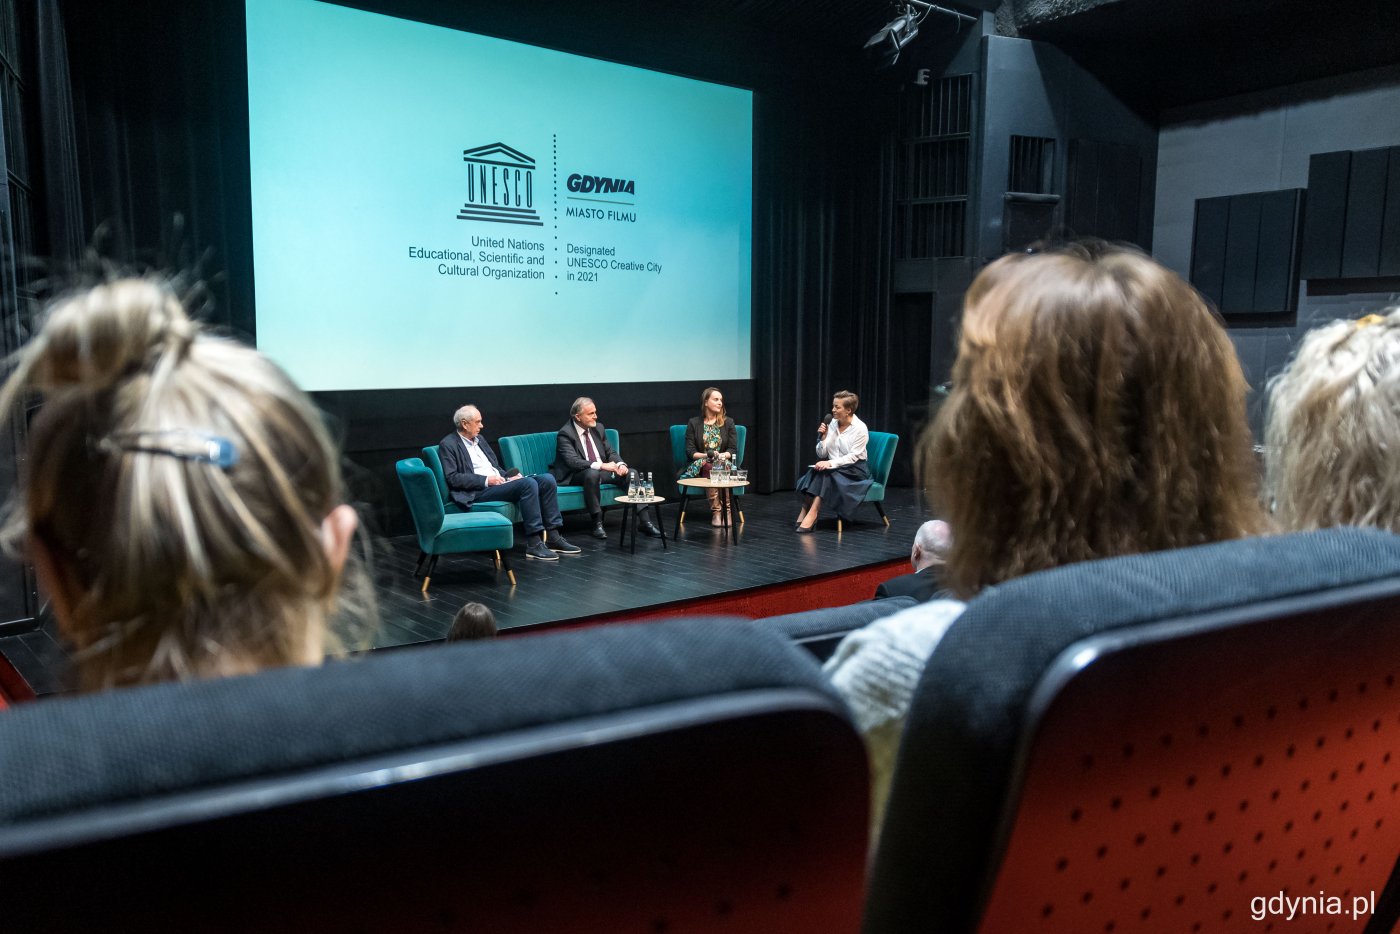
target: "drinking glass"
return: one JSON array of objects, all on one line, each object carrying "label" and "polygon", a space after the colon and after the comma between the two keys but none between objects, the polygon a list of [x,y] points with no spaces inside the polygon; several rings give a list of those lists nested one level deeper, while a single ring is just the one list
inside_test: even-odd
[{"label": "drinking glass", "polygon": [[740,482],[747,482],[748,477],[748,473],[747,469],[737,469],[735,472],[735,479]]}]

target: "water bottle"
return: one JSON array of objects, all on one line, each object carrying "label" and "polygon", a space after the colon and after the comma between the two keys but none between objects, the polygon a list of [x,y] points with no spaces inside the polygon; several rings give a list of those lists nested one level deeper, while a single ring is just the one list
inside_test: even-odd
[{"label": "water bottle", "polygon": [[648,472],[644,487],[643,494],[645,498],[650,499],[654,496],[654,485],[651,472]]},{"label": "water bottle", "polygon": [[629,499],[633,499],[637,498],[639,491],[639,483],[636,472],[632,470],[629,474],[629,481],[627,495]]}]

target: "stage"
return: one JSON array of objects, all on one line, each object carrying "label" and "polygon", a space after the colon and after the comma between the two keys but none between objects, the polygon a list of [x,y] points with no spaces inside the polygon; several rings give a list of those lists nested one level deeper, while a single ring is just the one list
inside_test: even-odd
[{"label": "stage", "polygon": [[[922,500],[911,488],[890,489],[884,506],[892,522],[888,529],[869,505],[838,535],[834,522],[821,522],[815,535],[799,535],[792,531],[798,503],[793,493],[736,497],[746,519],[734,543],[726,543],[720,530],[712,528],[704,499],[691,501],[678,540],[671,540],[677,512],[674,499],[661,505],[668,542],[642,537],[634,554],[619,545],[621,509],[610,510],[606,518],[608,541],[591,539],[585,516],[566,516],[565,534],[584,554],[550,563],[526,559],[518,542],[511,556],[516,585],[484,553],[440,557],[426,596],[413,572],[419,550],[413,535],[376,541],[373,559],[381,625],[368,644],[376,650],[442,640],[461,604],[475,600],[492,608],[501,631],[518,632],[654,616],[716,614],[759,616],[868,599],[877,581],[905,571],[914,533],[927,516]],[[69,660],[50,623],[33,632],[0,638],[0,652],[13,671],[0,671],[0,690],[17,698],[63,692]]]},{"label": "stage", "polygon": [[[375,558],[382,625],[375,643],[377,649],[442,639],[460,605],[473,600],[491,607],[502,631],[663,614],[696,602],[713,612],[716,599],[797,582],[812,586],[831,576],[908,559],[914,533],[925,518],[922,504],[912,489],[890,489],[884,506],[892,524],[887,529],[872,506],[865,506],[839,536],[834,522],[821,522],[815,535],[799,535],[792,530],[799,505],[795,493],[735,497],[746,518],[734,544],[726,544],[721,531],[712,527],[704,499],[690,501],[678,541],[671,541],[677,506],[671,499],[661,506],[668,547],[658,539],[640,538],[635,555],[619,544],[621,509],[610,510],[606,519],[608,541],[591,539],[585,516],[566,516],[564,533],[584,554],[549,563],[525,559],[518,543],[511,558],[518,584],[494,570],[487,554],[441,557],[425,598],[412,574],[419,550],[411,536],[389,540]],[[837,603],[869,598],[874,586]]]}]

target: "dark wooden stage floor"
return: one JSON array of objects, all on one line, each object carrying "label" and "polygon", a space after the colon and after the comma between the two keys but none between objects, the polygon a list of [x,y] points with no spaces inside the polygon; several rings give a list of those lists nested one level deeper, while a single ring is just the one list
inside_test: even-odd
[{"label": "dark wooden stage floor", "polygon": [[891,489],[885,507],[893,525],[887,529],[872,507],[863,507],[856,522],[848,522],[839,537],[833,524],[822,523],[817,534],[800,536],[792,531],[798,503],[793,493],[736,498],[747,518],[736,544],[725,544],[720,530],[711,528],[706,504],[692,500],[678,541],[669,541],[675,526],[676,504],[662,504],[668,542],[665,549],[659,539],[640,538],[635,555],[620,546],[621,510],[610,510],[606,523],[610,538],[605,542],[588,537],[585,518],[566,515],[565,535],[585,553],[555,562],[526,561],[518,543],[511,558],[518,586],[496,572],[485,554],[440,558],[425,599],[412,573],[418,550],[411,536],[389,541],[375,558],[382,624],[375,647],[403,645],[443,638],[458,607],[473,600],[491,607],[502,629],[536,626],[621,613],[799,580],[907,557],[918,525],[923,521],[922,506],[912,489]]},{"label": "dark wooden stage floor", "polygon": [[[719,530],[711,528],[705,503],[692,501],[679,540],[669,541],[677,515],[674,501],[662,505],[669,544],[664,550],[659,539],[640,538],[635,554],[619,546],[621,510],[610,511],[606,523],[610,538],[605,542],[590,538],[585,518],[566,515],[565,535],[585,553],[555,562],[527,561],[518,543],[511,558],[518,584],[514,587],[485,554],[441,557],[426,597],[412,573],[419,549],[411,535],[376,542],[374,565],[381,624],[372,647],[389,648],[442,639],[461,604],[476,600],[492,608],[501,629],[550,626],[592,617],[601,618],[825,576],[907,557],[916,530],[925,517],[922,502],[912,489],[891,489],[885,507],[893,524],[887,529],[869,505],[838,535],[834,523],[822,523],[816,535],[797,535],[792,530],[797,500],[792,493],[737,498],[747,519],[735,545],[725,543]],[[50,624],[36,631],[0,638],[0,652],[39,695],[63,691],[69,661]],[[871,594],[852,594],[850,603]]]}]

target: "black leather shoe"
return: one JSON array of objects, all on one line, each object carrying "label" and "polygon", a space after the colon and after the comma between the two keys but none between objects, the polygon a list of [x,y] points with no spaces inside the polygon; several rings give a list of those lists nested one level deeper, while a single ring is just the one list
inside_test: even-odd
[{"label": "black leather shoe", "polygon": [[564,539],[557,529],[549,530],[545,539],[545,545],[551,551],[557,554],[569,556],[580,555],[583,550]]},{"label": "black leather shoe", "polygon": [[527,559],[547,561],[558,561],[559,557],[546,546],[543,541],[536,539],[528,544],[525,549]]},{"label": "black leather shoe", "polygon": [[607,535],[601,520],[596,522],[590,534],[593,538],[606,541]]},{"label": "black leather shoe", "polygon": [[815,527],[803,527],[799,525],[794,530],[799,534],[815,534]]},{"label": "black leather shoe", "polygon": [[662,534],[657,527],[649,520],[644,520],[639,523],[639,528],[642,534],[648,537],[658,537]]}]

